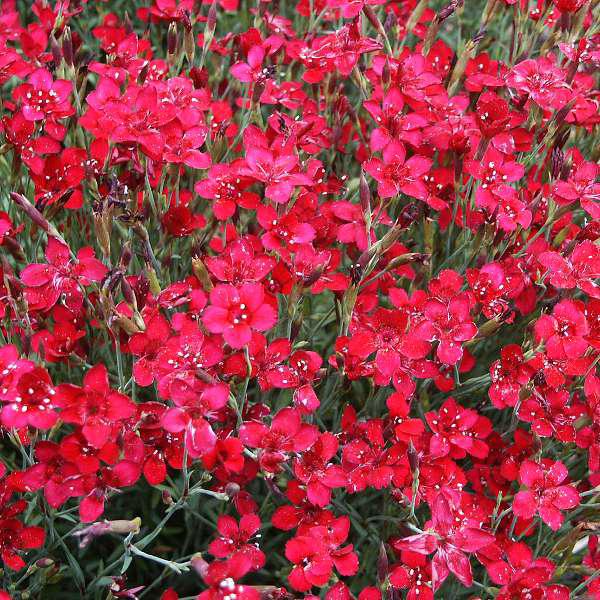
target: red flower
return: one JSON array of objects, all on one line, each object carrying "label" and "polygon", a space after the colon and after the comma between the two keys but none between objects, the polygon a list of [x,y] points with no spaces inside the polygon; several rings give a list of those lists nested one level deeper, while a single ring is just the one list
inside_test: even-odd
[{"label": "red flower", "polygon": [[424,157],[416,155],[406,160],[406,148],[399,142],[391,141],[383,150],[383,160],[374,157],[364,163],[363,168],[368,173],[378,182],[378,193],[381,198],[390,198],[402,193],[425,201],[429,193],[421,178],[431,169],[432,161]]},{"label": "red flower", "polygon": [[483,460],[488,454],[488,446],[483,440],[488,437],[492,430],[492,425],[489,419],[479,415],[476,411],[464,408],[456,403],[453,398],[448,398],[437,412],[430,412],[425,415],[427,422],[433,433],[430,443],[430,453],[436,457],[450,456],[455,459],[462,458],[468,454]]},{"label": "red flower", "polygon": [[228,344],[234,348],[242,348],[250,342],[252,331],[265,331],[269,329],[275,324],[277,316],[274,308],[265,301],[265,293],[261,284],[247,283],[237,288],[231,285],[217,285],[210,293],[210,305],[204,311],[202,319],[205,326],[211,333],[221,333]]},{"label": "red flower", "polygon": [[482,530],[480,524],[462,516],[457,516],[444,496],[440,493],[432,505],[432,519],[430,523],[431,533],[425,532],[396,541],[393,545],[398,550],[406,550],[426,555],[435,552],[432,564],[432,586],[434,591],[438,589],[448,576],[451,571],[465,587],[470,587],[473,582],[471,566],[467,553],[477,552],[496,541],[493,535]]},{"label": "red flower", "polygon": [[299,411],[291,408],[284,408],[274,416],[270,428],[260,422],[248,421],[243,424],[239,431],[240,438],[245,445],[254,448],[260,448],[259,459],[262,468],[271,473],[276,473],[281,469],[280,464],[288,458],[289,453],[293,452],[300,453],[311,447],[318,437],[318,430],[315,426],[302,423]]},{"label": "red flower", "polygon": [[239,569],[244,570],[240,565],[244,565],[247,571],[254,571],[263,567],[265,563],[265,556],[251,540],[260,529],[260,518],[255,514],[246,514],[241,517],[239,525],[233,517],[225,515],[218,518],[217,527],[220,537],[209,544],[209,553],[218,558],[236,562]]},{"label": "red flower", "polygon": [[226,220],[235,214],[237,206],[247,209],[254,209],[258,207],[260,199],[257,194],[245,190],[252,184],[253,179],[249,177],[242,177],[240,170],[244,164],[242,160],[237,160],[230,164],[217,164],[210,167],[207,177],[196,184],[194,190],[203,198],[213,200],[213,208],[214,216],[219,220]]},{"label": "red flower", "polygon": [[515,515],[522,518],[529,519],[538,514],[543,521],[555,531],[560,528],[564,520],[563,510],[567,510],[578,506],[580,502],[579,494],[575,488],[569,485],[560,485],[568,476],[568,471],[561,461],[553,462],[549,460],[544,460],[540,463],[536,463],[530,460],[525,460],[520,467],[519,480],[521,484],[527,486],[527,490],[519,491],[514,498],[512,508]]},{"label": "red flower", "polygon": [[301,458],[294,460],[293,470],[296,477],[307,486],[307,496],[310,501],[320,507],[326,506],[331,500],[332,489],[346,485],[347,479],[343,469],[338,465],[331,464],[331,460],[337,452],[339,443],[333,434],[324,431],[319,437],[313,446],[303,454]]},{"label": "red flower", "polygon": [[26,566],[21,554],[28,550],[43,546],[45,539],[45,531],[40,527],[27,527],[16,517],[26,509],[27,505],[23,500],[11,502],[11,491],[4,481],[0,481],[0,558],[9,569],[19,570]]},{"label": "red flower", "polygon": [[12,392],[11,397],[7,398],[8,403],[1,409],[0,420],[4,426],[10,428],[19,428],[29,426],[44,430],[49,429],[58,421],[58,415],[54,410],[62,405],[61,399],[57,396],[48,372],[41,367],[36,367],[22,374]]},{"label": "red flower", "polygon": [[489,389],[489,395],[495,407],[500,409],[515,406],[519,399],[519,393],[523,386],[527,384],[534,371],[525,364],[523,352],[520,346],[515,344],[511,344],[501,349],[501,358],[493,363],[490,368],[490,376],[492,383]]},{"label": "red flower", "polygon": [[240,168],[240,174],[252,178],[265,184],[265,197],[276,203],[287,203],[296,186],[312,184],[312,179],[306,174],[299,172],[299,159],[290,143],[280,146],[269,146],[265,136],[260,130],[251,126],[244,131],[245,167]]},{"label": "red flower", "polygon": [[542,315],[535,324],[534,331],[537,343],[545,342],[547,356],[552,359],[575,359],[583,355],[589,345],[585,338],[589,330],[582,303],[574,300],[562,300],[555,306],[551,315]]},{"label": "red flower", "polygon": [[316,352],[299,350],[291,355],[289,359],[289,366],[280,365],[267,372],[266,377],[269,384],[276,388],[294,388],[293,398],[295,406],[299,408],[301,412],[305,414],[313,412],[319,407],[320,402],[312,386],[312,382],[316,379],[317,373],[322,363],[321,357]]},{"label": "red flower", "polygon": [[407,600],[433,600],[434,596],[431,586],[432,573],[431,564],[425,556],[409,551],[401,551],[402,563],[391,570],[389,578],[391,584],[395,587],[403,589],[408,588]]},{"label": "red flower", "polygon": [[600,278],[600,247],[588,240],[586,240],[574,247],[569,257],[564,257],[560,253],[551,251],[544,252],[538,256],[539,263],[547,268],[550,275],[549,280],[551,284],[560,289],[572,289],[576,287],[582,290],[594,298],[600,298],[600,288],[593,280]]},{"label": "red flower", "polygon": [[303,592],[309,591],[312,586],[324,586],[329,580],[335,567],[340,574],[346,576],[354,575],[358,569],[358,559],[351,544],[340,548],[348,536],[351,521],[346,517],[341,517],[323,526],[312,526],[286,543],[285,556],[295,565],[289,576],[290,585],[296,590]]},{"label": "red flower", "polygon": [[461,292],[449,299],[436,297],[428,299],[423,308],[424,320],[415,327],[415,337],[429,341],[438,340],[439,344],[436,353],[437,358],[444,364],[454,365],[460,361],[463,355],[462,343],[471,339],[477,334],[477,328],[473,322],[470,313],[472,301],[468,294]]},{"label": "red flower", "polygon": [[36,69],[28,78],[27,82],[17,87],[14,92],[14,98],[22,102],[22,113],[26,120],[35,121],[47,119],[45,126],[47,133],[56,139],[62,140],[66,132],[65,128],[59,125],[55,121],[72,115],[76,112],[68,100],[73,89],[72,81],[62,80],[53,80],[51,73],[45,69]]},{"label": "red flower", "polygon": [[83,435],[92,447],[101,448],[108,440],[115,425],[135,415],[135,405],[127,396],[112,389],[109,384],[107,368],[103,365],[99,364],[89,370],[84,377],[83,388],[70,384],[61,384],[57,389],[57,396],[65,405],[61,415],[63,421],[81,426]]},{"label": "red flower", "polygon": [[559,68],[548,57],[541,57],[537,59],[527,59],[514,66],[508,74],[507,79],[508,86],[516,89],[541,107],[552,107],[558,109],[565,105],[571,99],[572,93],[568,85],[565,81],[565,71]]},{"label": "red flower", "polygon": [[101,281],[107,272],[107,268],[94,256],[93,248],[84,248],[79,251],[75,260],[71,259],[68,247],[51,237],[48,241],[45,254],[48,264],[30,264],[21,273],[21,279],[26,286],[25,295],[30,309],[44,311],[50,310],[63,296],[65,305],[74,313],[79,313],[84,302],[84,293],[82,287],[94,282]]}]

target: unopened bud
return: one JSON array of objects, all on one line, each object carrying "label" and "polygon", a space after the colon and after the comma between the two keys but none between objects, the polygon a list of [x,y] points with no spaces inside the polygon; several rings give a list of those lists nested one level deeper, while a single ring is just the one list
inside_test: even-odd
[{"label": "unopened bud", "polygon": [[382,81],[383,85],[387,88],[390,84],[391,80],[391,72],[389,62],[387,56],[382,70]]},{"label": "unopened bud", "polygon": [[464,48],[455,65],[448,86],[448,91],[449,95],[453,95],[463,75],[468,63],[473,57],[479,41],[474,38],[466,43]]},{"label": "unopened bud", "polygon": [[168,56],[172,61],[177,52],[178,42],[178,37],[177,26],[175,22],[172,22],[169,26],[167,36],[167,52]]},{"label": "unopened bud", "polygon": [[437,16],[440,22],[442,22],[451,16],[456,10],[458,8],[462,6],[465,0],[452,0],[451,2],[440,10]]},{"label": "unopened bud", "polygon": [[35,562],[35,566],[38,568],[48,568],[54,565],[55,561],[49,557],[45,557],[40,559]]},{"label": "unopened bud", "polygon": [[126,271],[129,265],[132,258],[131,243],[127,242],[122,246],[121,254],[119,260],[119,266],[121,270]]},{"label": "unopened bud", "polygon": [[119,326],[125,333],[129,335],[133,335],[142,331],[144,331],[130,319],[121,315],[113,317],[112,322]]},{"label": "unopened bud", "polygon": [[203,261],[198,257],[193,257],[192,260],[192,271],[197,279],[201,283],[204,290],[210,292],[212,289],[214,287],[207,269]]},{"label": "unopened bud", "polygon": [[84,548],[96,538],[107,533],[126,534],[139,532],[141,523],[141,519],[138,517],[130,521],[126,520],[105,521],[95,522],[88,526],[74,533],[73,536],[79,539],[79,547]]},{"label": "unopened bud", "polygon": [[419,1],[409,18],[406,25],[406,30],[409,34],[419,22],[428,4],[428,0],[419,0]]},{"label": "unopened bud", "polygon": [[131,19],[127,11],[126,10],[125,15],[123,21],[125,30],[127,34],[128,35],[129,35],[134,32],[133,23],[132,25]]},{"label": "unopened bud", "polygon": [[201,553],[197,553],[191,557],[190,563],[199,576],[203,578],[207,575],[209,566],[207,562],[202,557]]},{"label": "unopened bud", "polygon": [[367,214],[370,213],[371,207],[371,194],[368,183],[363,173],[361,171],[359,186],[359,197],[361,206],[363,213]]},{"label": "unopened bud", "polygon": [[324,265],[320,265],[316,268],[308,275],[303,279],[303,283],[304,287],[311,287],[320,278],[322,274],[324,269]]},{"label": "unopened bud", "polygon": [[560,147],[554,146],[552,151],[551,160],[551,169],[552,179],[559,179],[564,163],[564,153]]},{"label": "unopened bud", "polygon": [[[257,81],[254,86],[253,92],[252,95],[252,103],[256,105],[259,101],[265,88],[265,83],[262,81]],[[260,107],[258,107],[257,110],[260,110]]]},{"label": "unopened bud", "polygon": [[235,497],[240,491],[241,490],[240,485],[234,482],[230,482],[228,483],[227,483],[224,489],[226,495],[231,498]]},{"label": "unopened bud", "polygon": [[407,452],[409,464],[410,468],[413,473],[419,469],[419,457],[417,452],[414,446],[410,440]]},{"label": "unopened bud", "polygon": [[121,291],[126,302],[131,305],[135,307],[137,306],[137,301],[135,295],[131,286],[124,276],[120,283]]},{"label": "unopened bud", "polygon": [[363,11],[365,15],[369,21],[378,32],[383,32],[383,27],[374,11],[372,7],[367,4],[363,4]]},{"label": "unopened bud", "polygon": [[132,533],[136,534],[139,533],[141,525],[141,517],[137,517],[131,520],[120,520],[108,521],[109,529],[110,533],[123,534],[127,534]]},{"label": "unopened bud", "polygon": [[50,39],[49,37],[51,51],[54,63],[58,66],[62,60],[62,52],[60,47],[57,41],[54,36],[55,35],[50,35]]},{"label": "unopened bud", "polygon": [[483,324],[479,329],[477,336],[479,338],[485,338],[490,336],[496,332],[501,326],[501,321],[496,319],[490,319]]},{"label": "unopened bud", "polygon": [[93,217],[95,234],[102,253],[105,259],[110,259],[111,244],[110,237],[109,224],[103,213],[94,213]]},{"label": "unopened bud", "polygon": [[384,28],[389,37],[391,30],[397,26],[397,19],[396,14],[392,11],[388,11],[384,24]]},{"label": "unopened bud", "polygon": [[217,19],[217,4],[216,0],[214,0],[211,5],[208,13],[206,25],[206,29],[214,33],[216,29]]},{"label": "unopened bud", "polygon": [[74,65],[74,55],[72,38],[70,29],[67,25],[64,30],[62,38],[62,54],[64,58],[66,64],[71,67]]},{"label": "unopened bud", "polygon": [[145,83],[149,70],[149,63],[146,63],[142,68],[139,73],[137,79],[137,83],[141,85]]},{"label": "unopened bud", "polygon": [[67,245],[65,241],[56,228],[41,214],[39,210],[32,205],[28,199],[24,196],[15,192],[11,192],[10,195],[12,199],[30,219],[32,221],[39,227],[45,231],[50,237],[53,237],[62,243]]},{"label": "unopened bud", "polygon": [[193,29],[185,32],[184,37],[184,52],[187,59],[190,64],[192,64],[194,60],[195,56],[195,50],[196,46],[193,33]]},{"label": "unopened bud", "polygon": [[377,576],[379,584],[382,585],[386,581],[389,571],[389,562],[384,542],[380,542],[379,552],[377,562]]}]

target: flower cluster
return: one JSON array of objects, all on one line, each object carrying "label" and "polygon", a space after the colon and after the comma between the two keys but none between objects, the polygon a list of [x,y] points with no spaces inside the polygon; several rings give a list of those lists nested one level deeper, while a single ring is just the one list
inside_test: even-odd
[{"label": "flower cluster", "polygon": [[465,5],[462,0],[299,0],[138,0],[134,2],[73,0],[0,0],[0,529],[0,599],[141,598],[220,600],[427,600],[449,598],[515,600],[600,599],[600,152],[599,40],[597,3],[586,0],[491,0]]}]

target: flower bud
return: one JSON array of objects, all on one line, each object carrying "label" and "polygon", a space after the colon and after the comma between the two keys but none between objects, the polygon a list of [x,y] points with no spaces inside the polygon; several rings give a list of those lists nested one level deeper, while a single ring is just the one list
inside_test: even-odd
[{"label": "flower bud", "polygon": [[389,571],[389,561],[383,540],[380,544],[378,557],[377,562],[377,576],[379,584],[382,585],[386,581]]},{"label": "flower bud", "polygon": [[137,301],[135,295],[131,286],[124,276],[120,283],[121,291],[126,302],[132,306],[137,308]]},{"label": "flower bud", "polygon": [[106,260],[110,260],[111,243],[109,225],[105,217],[105,213],[94,213],[93,216],[94,228],[97,240],[103,255]]},{"label": "flower bud", "polygon": [[391,72],[389,62],[386,55],[386,59],[382,70],[382,81],[383,85],[385,88],[389,87],[391,80]]},{"label": "flower bud", "polygon": [[55,561],[49,557],[45,557],[40,559],[35,562],[35,566],[38,568],[48,568],[54,565]]},{"label": "flower bud", "polygon": [[320,265],[313,270],[313,271],[303,278],[303,283],[304,287],[311,287],[320,278],[322,274],[324,269],[324,265]]},{"label": "flower bud", "polygon": [[54,63],[58,66],[62,60],[62,52],[60,47],[57,41],[54,36],[55,35],[50,35],[50,39],[49,37],[51,51]]},{"label": "flower bud", "polygon": [[183,43],[185,55],[188,61],[188,63],[192,64],[194,60],[195,54],[195,48],[196,46],[194,36],[193,28],[188,18],[187,22],[189,26],[189,28],[184,21],[184,43]]},{"label": "flower bud", "polygon": [[25,196],[15,192],[10,193],[11,198],[21,209],[36,225],[42,229],[51,237],[53,237],[65,245],[67,245],[66,242],[55,227],[43,216],[37,208],[35,208]]},{"label": "flower bud", "polygon": [[234,482],[230,482],[228,483],[227,483],[224,489],[225,494],[230,498],[232,498],[238,494],[240,492],[241,488],[240,488],[239,484],[238,484]]},{"label": "flower bud", "polygon": [[551,174],[553,179],[558,179],[562,170],[564,163],[564,153],[561,148],[555,145],[552,150],[551,161]]},{"label": "flower bud", "polygon": [[67,25],[64,30],[62,38],[62,54],[64,58],[65,62],[68,66],[73,67],[74,63],[74,55],[72,38],[70,29]]},{"label": "flower bud", "polygon": [[132,25],[131,19],[127,11],[126,10],[124,17],[123,22],[126,33],[129,35],[134,32],[133,23]]},{"label": "flower bud", "polygon": [[171,22],[168,29],[167,38],[167,53],[170,55],[174,55],[177,50],[178,40],[178,36],[177,27],[175,22]]},{"label": "flower bud", "polygon": [[414,446],[410,440],[407,452],[408,456],[409,465],[413,473],[417,471],[419,467],[419,457],[417,452]]},{"label": "flower bud", "polygon": [[361,171],[359,186],[359,196],[361,207],[364,213],[370,213],[371,205],[371,194],[368,183],[363,173]]},{"label": "flower bud", "polygon": [[210,292],[214,286],[210,278],[210,276],[206,267],[202,260],[198,257],[194,257],[192,260],[192,271],[197,279],[201,283],[204,290]]},{"label": "flower bud", "polygon": [[203,578],[207,575],[209,566],[207,562],[203,558],[201,553],[196,553],[198,554],[193,555],[190,561],[192,566],[199,576]]},{"label": "flower bud", "polygon": [[123,534],[127,534],[132,533],[136,534],[139,533],[141,525],[141,517],[137,517],[131,520],[122,520],[108,521],[109,529],[110,533]]}]

